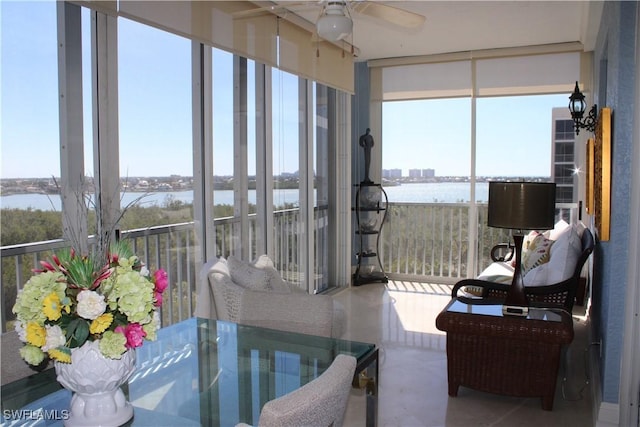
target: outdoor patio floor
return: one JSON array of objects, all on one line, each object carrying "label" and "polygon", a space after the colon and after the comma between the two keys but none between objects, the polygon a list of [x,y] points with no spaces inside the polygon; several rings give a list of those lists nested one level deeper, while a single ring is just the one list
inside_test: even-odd
[{"label": "outdoor patio floor", "polygon": [[[588,319],[584,315],[585,308],[577,306],[574,310],[574,340],[568,349],[567,366],[560,369],[553,411],[543,411],[539,398],[520,398],[495,395],[461,387],[456,398],[448,397],[447,390],[446,334],[435,328],[435,318],[450,299],[451,286],[395,280],[387,284],[369,284],[344,290],[333,296],[342,303],[348,313],[346,339],[376,343],[380,347],[378,413],[378,426],[544,426],[583,427],[593,425],[591,389],[587,367],[588,352],[597,350],[588,345],[587,332]],[[352,390],[344,426],[365,426],[365,400],[363,390]]]}]

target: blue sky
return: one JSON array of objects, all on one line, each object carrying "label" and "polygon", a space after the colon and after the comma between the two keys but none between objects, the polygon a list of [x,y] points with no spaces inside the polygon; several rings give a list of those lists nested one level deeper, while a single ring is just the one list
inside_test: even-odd
[{"label": "blue sky", "polygon": [[[119,122],[121,176],[141,176],[192,175],[190,41],[120,18],[119,23]],[[1,124],[2,178],[59,176],[56,22],[55,2],[45,4],[2,1],[0,9],[2,28],[2,100]],[[383,169],[401,168],[405,175],[410,168],[434,168],[437,175],[470,175],[470,99],[458,99],[386,103],[383,109],[383,135],[374,135],[376,143],[383,145]],[[477,175],[549,176],[551,161],[551,107],[567,107],[568,94],[515,98],[486,98],[477,100]],[[233,169],[232,55],[219,51],[214,52],[214,168],[217,175],[230,175]],[[274,174],[297,171],[297,87],[290,75],[274,72]],[[91,109],[86,107],[84,124],[86,173],[91,175]],[[90,106],[89,50],[84,48],[84,67],[85,105]],[[255,144],[249,142],[249,173],[255,173]],[[84,39],[89,40],[89,27],[84,26]],[[253,113],[248,119],[249,128],[254,121]],[[253,95],[253,85],[249,89],[249,100]],[[250,142],[254,135],[252,129],[249,134]],[[248,111],[254,111],[252,100]]]},{"label": "blue sky", "polygon": [[[400,168],[407,176],[409,169],[434,169],[437,176],[469,176],[471,165],[470,142],[471,138],[471,100],[467,98],[395,102],[387,102],[383,108],[383,169]],[[476,175],[483,176],[550,176],[552,124],[552,108],[568,106],[568,94],[518,97],[477,98],[476,115],[476,142],[477,146],[476,163]]]}]

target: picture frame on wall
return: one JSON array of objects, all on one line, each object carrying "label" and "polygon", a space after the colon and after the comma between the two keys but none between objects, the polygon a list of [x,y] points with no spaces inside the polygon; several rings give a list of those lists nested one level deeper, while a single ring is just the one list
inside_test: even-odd
[{"label": "picture frame on wall", "polygon": [[[587,199],[587,208],[589,213],[594,216],[595,225],[598,235],[600,241],[608,241],[610,238],[611,214],[611,169],[612,111],[610,107],[602,107],[598,116],[593,144],[593,168],[588,171],[589,176],[587,184],[587,191],[593,192],[592,204],[590,204],[590,198]],[[589,162],[589,143],[587,143],[587,158]],[[591,175],[593,177],[592,186],[590,185],[591,179]]]},{"label": "picture frame on wall", "polygon": [[586,165],[585,188],[585,207],[587,214],[592,215],[594,214],[594,183],[595,179],[594,174],[594,152],[595,138],[588,138],[586,145]]}]

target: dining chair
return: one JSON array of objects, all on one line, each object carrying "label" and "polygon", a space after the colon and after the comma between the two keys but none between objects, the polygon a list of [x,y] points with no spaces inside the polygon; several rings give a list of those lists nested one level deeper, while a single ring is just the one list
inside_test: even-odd
[{"label": "dining chair", "polygon": [[[342,426],[356,365],[356,359],[350,355],[339,354],[327,370],[313,380],[294,391],[267,402],[262,408],[257,426],[280,427],[312,427],[319,426],[325,427],[329,426],[338,427]],[[248,427],[247,423],[236,424],[236,427]]]}]

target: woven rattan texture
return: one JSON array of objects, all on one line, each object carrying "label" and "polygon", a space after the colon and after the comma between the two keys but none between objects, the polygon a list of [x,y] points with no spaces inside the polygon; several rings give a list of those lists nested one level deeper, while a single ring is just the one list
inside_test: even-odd
[{"label": "woven rattan texture", "polygon": [[562,322],[556,322],[513,317],[492,316],[464,313],[449,312],[445,309],[436,319],[437,328],[447,332],[447,352],[449,395],[456,396],[460,385],[479,390],[504,395],[523,397],[541,397],[543,409],[552,410],[560,357],[562,346],[571,342],[573,338],[573,328],[571,316],[562,312]]}]

